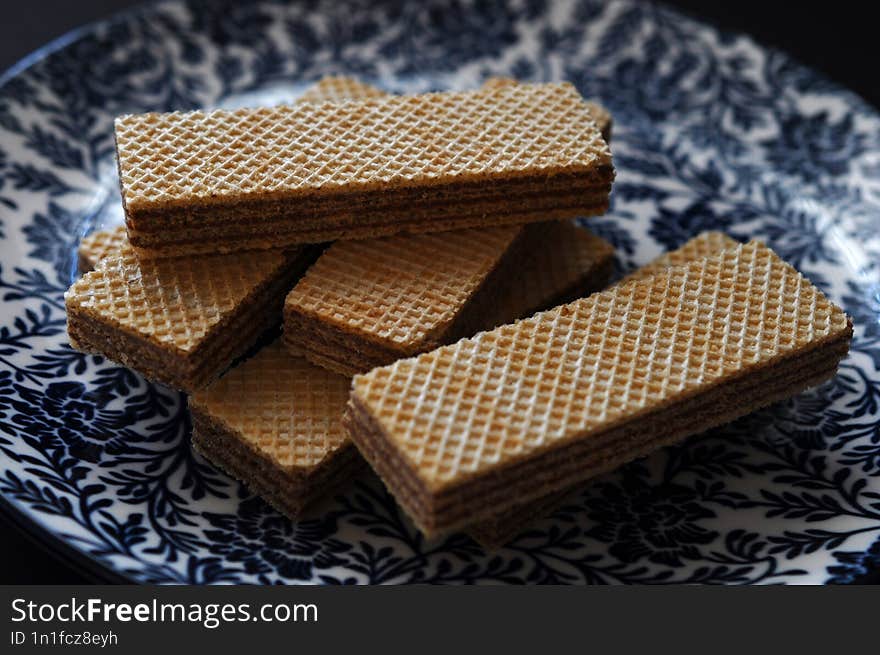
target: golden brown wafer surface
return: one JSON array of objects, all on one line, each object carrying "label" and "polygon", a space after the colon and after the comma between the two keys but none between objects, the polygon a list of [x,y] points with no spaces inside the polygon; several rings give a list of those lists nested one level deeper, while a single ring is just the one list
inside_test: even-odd
[{"label": "golden brown wafer surface", "polygon": [[82,239],[78,249],[79,267],[80,271],[84,273],[92,270],[99,261],[107,257],[118,253],[127,242],[126,230],[124,225],[120,225],[113,228],[93,232]]},{"label": "golden brown wafer surface", "polygon": [[611,244],[587,229],[568,222],[549,222],[528,227],[539,235],[531,242],[532,248],[523,256],[514,279],[507,280],[498,305],[499,312],[494,319],[486,321],[485,328],[493,327],[529,316],[536,312],[593,292],[606,286],[611,273],[614,252]]},{"label": "golden brown wafer surface", "polygon": [[619,283],[650,277],[670,267],[679,266],[706,257],[714,255],[726,249],[735,248],[739,242],[724,233],[717,231],[707,231],[689,240],[681,247],[661,255],[644,266],[640,267],[623,278]]},{"label": "golden brown wafer surface", "polygon": [[[402,235],[380,239],[335,242],[319,259],[290,293],[285,301],[285,315],[317,321],[329,328],[381,344],[401,356],[429,349],[456,318],[464,306],[496,266],[519,233],[520,227],[504,227],[421,235]],[[315,93],[329,93],[335,100],[373,96],[382,92],[350,78],[332,78],[315,85]],[[301,348],[306,335],[298,334],[298,322],[291,320],[285,326],[288,344],[292,350]],[[337,363],[336,368],[352,374],[361,367]]]},{"label": "golden brown wafer surface", "polygon": [[284,328],[286,343],[304,353],[313,362],[349,376],[522,317],[605,287],[611,272],[613,253],[611,245],[583,228],[564,222],[531,225],[527,228],[501,228],[457,231],[435,235],[401,235],[384,239],[338,242],[326,251],[287,297],[285,304]]},{"label": "golden brown wafer surface", "polygon": [[[587,105],[592,118],[596,123],[602,135],[606,142],[610,141],[613,123],[611,113],[598,103],[587,101]],[[483,83],[482,88],[487,89],[495,89],[502,88],[522,83],[513,78],[496,76],[487,78]]]},{"label": "golden brown wafer surface", "polygon": [[117,157],[129,236],[137,248],[180,249],[198,247],[198,239],[228,237],[227,249],[246,243],[287,245],[333,234],[352,236],[405,231],[437,231],[469,226],[536,221],[544,211],[549,219],[603,211],[613,175],[610,154],[578,93],[570,84],[516,85],[494,90],[440,93],[248,110],[131,115],[116,120]]},{"label": "golden brown wafer surface", "polygon": [[[700,396],[788,362],[806,367],[798,358],[834,345],[838,359],[852,334],[847,317],[802,276],[762,244],[751,243],[647,279],[628,283],[536,316],[355,377],[346,421],[355,442],[414,520],[428,533],[450,529],[516,504],[512,484],[523,501],[569,487],[589,468],[577,457],[617,429],[685,402],[697,402]],[[761,406],[759,397],[751,407],[725,407],[727,420]],[[692,423],[700,429],[711,427],[712,411]],[[646,439],[658,427],[643,425]],[[637,435],[630,450],[641,453]],[[823,359],[822,374],[829,374]]]},{"label": "golden brown wafer surface", "polygon": [[313,365],[304,359],[290,355],[277,340],[229,372],[206,389],[196,392],[191,399],[193,409],[210,416],[221,423],[250,448],[279,468],[286,471],[306,472],[322,464],[348,440],[341,426],[341,417],[350,387],[349,379]]},{"label": "golden brown wafer surface", "polygon": [[335,242],[314,264],[286,298],[285,311],[313,317],[344,332],[354,333],[396,349],[402,354],[418,352],[426,341],[437,338],[453,321],[468,300],[493,269],[521,231],[517,226],[456,231],[445,233],[400,236],[381,239]]},{"label": "golden brown wafer surface", "polygon": [[197,388],[218,375],[259,336],[259,331],[274,324],[285,292],[297,271],[307,264],[305,251],[289,253],[279,250],[159,260],[140,260],[129,245],[124,245],[119,252],[100,261],[96,267],[73,284],[65,294],[69,337],[74,347],[90,352],[97,352],[139,371],[151,378],[185,390]]},{"label": "golden brown wafer surface", "polygon": [[[324,77],[309,87],[305,91],[295,102],[300,103],[336,102],[359,98],[381,97],[387,94],[379,89],[350,77]],[[122,247],[128,243],[125,224],[113,227],[96,231],[83,238],[78,249],[79,268],[82,273],[92,270],[99,260],[118,253]]]},{"label": "golden brown wafer surface", "polygon": [[124,202],[129,211],[183,205],[194,200],[220,205],[225,198],[283,192],[287,197],[328,194],[335,189],[385,189],[392,185],[414,182],[424,185],[462,177],[480,181],[490,176],[516,176],[535,171],[547,175],[586,170],[612,163],[607,148],[593,127],[583,99],[569,83],[536,85],[513,85],[489,91],[448,92],[374,99],[333,104],[326,103],[251,109],[136,114],[119,117],[115,124],[120,173]]},{"label": "golden brown wafer surface", "polygon": [[68,307],[104,318],[118,325],[121,330],[139,333],[173,350],[187,353],[198,347],[206,334],[222,321],[225,314],[234,308],[250,294],[255,286],[283,266],[287,258],[281,250],[208,256],[175,260],[139,260],[130,247],[126,247],[115,256],[101,261],[97,267],[72,285],[65,295]]},{"label": "golden brown wafer surface", "polygon": [[277,341],[232,370],[205,390],[192,394],[189,405],[193,428],[192,439],[194,448],[223,470],[241,481],[290,518],[297,519],[305,507],[343,484],[363,467],[363,463],[341,426],[341,418],[350,385],[349,379],[314,366],[303,359],[291,356]]},{"label": "golden brown wafer surface", "polygon": [[[502,546],[531,524],[557,507],[563,499],[581,487],[578,485],[572,488],[513,508],[498,516],[470,527],[468,531],[485,547],[492,549]],[[679,248],[661,255],[647,264],[633,271],[616,284],[650,277],[671,267],[684,265],[703,258],[719,254],[723,250],[736,247],[739,242],[720,232],[711,231],[702,233],[689,240]],[[601,256],[602,247],[599,243],[592,247],[585,245],[580,248],[576,245],[590,233],[582,235],[560,235],[558,248],[538,251],[541,261],[529,266],[530,271],[551,271],[555,267],[562,267],[563,271],[575,269],[578,261]],[[523,282],[535,281],[530,286],[543,284],[543,275],[528,275]],[[534,290],[528,293],[538,293]]]}]

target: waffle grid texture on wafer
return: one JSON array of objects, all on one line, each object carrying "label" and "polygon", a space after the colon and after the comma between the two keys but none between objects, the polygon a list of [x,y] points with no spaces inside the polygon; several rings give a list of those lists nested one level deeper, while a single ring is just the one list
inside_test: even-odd
[{"label": "waffle grid texture on wafer", "polygon": [[[379,89],[354,78],[342,76],[332,76],[323,78],[306,89],[296,102],[303,103],[339,102],[351,99],[381,97],[388,95]],[[109,256],[117,254],[128,242],[125,224],[113,227],[93,232],[82,239],[78,248],[79,269],[82,274],[91,271],[99,261]]]},{"label": "waffle grid texture on wafer", "polygon": [[124,224],[112,228],[93,232],[82,239],[78,248],[78,259],[80,272],[85,273],[92,270],[101,260],[119,253],[126,246],[128,241]]},{"label": "waffle grid texture on wafer", "polygon": [[387,96],[385,92],[376,87],[351,77],[343,76],[332,76],[323,78],[309,87],[297,99],[297,103],[319,103],[330,102],[337,103],[356,99],[379,98]]},{"label": "waffle grid texture on wafer", "polygon": [[153,379],[187,391],[199,388],[214,379],[253,344],[261,333],[277,323],[286,290],[315,256],[308,246],[291,253],[280,250],[204,256],[178,259],[141,260],[128,245],[116,254],[101,260],[96,267],[73,284],[65,294],[70,343],[77,349],[102,354]]},{"label": "waffle grid texture on wafer", "polygon": [[802,276],[762,244],[752,243],[644,280],[632,282],[458,343],[355,377],[345,423],[355,443],[420,528],[428,534],[451,530],[500,512],[516,503],[546,496],[668,443],[743,415],[833,375],[853,333],[848,318]]},{"label": "waffle grid texture on wafer", "polygon": [[482,329],[492,328],[589,294],[606,286],[612,273],[614,250],[611,244],[588,229],[569,222],[549,222],[529,226],[523,229],[532,232],[529,239],[530,247],[517,264],[517,269],[512,280],[506,280],[497,303],[497,314],[485,320]]},{"label": "waffle grid texture on wafer", "polygon": [[[548,514],[582,485],[578,485],[561,492],[553,492],[539,499],[516,505],[489,519],[469,526],[468,531],[481,545],[490,550],[503,546],[536,520]],[[738,245],[737,241],[720,232],[704,232],[689,240],[678,249],[665,253],[643,266],[632,272],[617,284],[636,279],[644,279],[664,271],[668,268],[682,265],[721,253],[725,249],[734,248]],[[568,235],[558,249],[539,254],[540,261],[534,262],[534,270],[550,270],[566,260],[570,263],[577,260],[570,256],[554,257],[555,252],[565,252],[566,248],[572,248],[577,240]],[[501,321],[499,325],[509,321]]]},{"label": "waffle grid texture on wafer", "polygon": [[516,319],[598,289],[608,283],[614,250],[602,239],[570,223],[548,223],[529,226],[461,230],[443,234],[403,235],[381,239],[337,242],[324,253],[288,295],[284,310],[284,342],[306,353],[310,360],[349,376],[416,354]]},{"label": "waffle grid texture on wafer", "polygon": [[295,518],[304,507],[338,484],[359,467],[360,459],[342,427],[341,419],[351,383],[349,379],[313,365],[302,358],[291,356],[277,340],[206,388],[192,395],[189,407],[193,421],[193,442],[210,460],[265,497],[286,515]]},{"label": "waffle grid texture on wafer", "polygon": [[[591,117],[596,124],[606,142],[610,142],[612,134],[613,124],[612,116],[608,110],[597,103],[590,101],[586,101],[586,105]],[[496,89],[518,84],[522,84],[517,79],[506,77],[490,77],[484,81],[481,88],[486,89]]]},{"label": "waffle grid texture on wafer", "polygon": [[[440,93],[248,110],[131,115],[117,119],[115,127],[120,180],[130,241],[146,253],[172,254],[194,249],[279,246],[342,237],[365,237],[402,232],[446,231],[454,228],[522,223],[605,212],[613,174],[611,155],[582,98],[570,84],[509,85],[491,90]],[[222,237],[222,244],[205,242]]]},{"label": "waffle grid texture on wafer", "polygon": [[644,266],[638,268],[624,277],[619,283],[648,278],[669,268],[684,265],[696,260],[715,255],[726,249],[733,249],[739,244],[736,240],[719,231],[707,231],[689,240],[681,247],[663,254]]}]

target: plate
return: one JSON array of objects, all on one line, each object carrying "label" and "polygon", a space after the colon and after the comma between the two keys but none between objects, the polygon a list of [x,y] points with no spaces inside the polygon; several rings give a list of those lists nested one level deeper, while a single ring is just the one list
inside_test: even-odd
[{"label": "plate", "polygon": [[[880,119],[863,101],[782,55],[652,4],[595,1],[311,2],[166,2],[78,31],[7,72],[0,87],[0,493],[20,516],[100,569],[144,583],[815,583],[859,581],[880,563]],[[706,229],[721,229],[740,239],[762,238],[843,306],[855,321],[855,341],[835,380],[807,393],[621,469],[595,482],[499,552],[486,553],[463,534],[428,543],[409,525],[382,486],[369,475],[354,482],[305,520],[291,524],[190,450],[185,397],[103,359],[71,351],[65,335],[64,291],[75,276],[75,245],[87,232],[122,220],[113,155],[112,118],[124,112],[291,102],[307,84],[329,74],[352,74],[396,92],[475,87],[488,75],[510,75],[527,80],[568,79],[614,114],[613,154],[618,172],[610,213],[588,224],[616,246],[618,271],[626,271]]]}]

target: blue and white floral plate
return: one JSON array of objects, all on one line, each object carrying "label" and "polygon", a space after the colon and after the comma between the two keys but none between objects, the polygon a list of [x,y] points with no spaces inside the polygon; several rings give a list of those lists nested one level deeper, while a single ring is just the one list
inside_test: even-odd
[{"label": "blue and white floral plate", "polygon": [[[165,2],[77,32],[0,77],[0,493],[19,516],[98,567],[140,582],[402,582],[811,583],[856,581],[880,563],[880,117],[861,100],[777,53],[656,6],[631,2],[523,0],[500,3],[476,0],[403,2],[192,2]],[[619,268],[627,270],[705,229],[720,229],[740,238],[760,237],[809,276],[854,317],[857,337],[836,381],[639,462],[593,484],[556,513],[495,554],[487,554],[463,535],[428,544],[406,523],[390,497],[369,476],[356,482],[309,519],[292,525],[190,451],[185,398],[98,357],[78,354],[67,345],[62,294],[75,275],[75,246],[84,233],[121,220],[113,157],[111,119],[122,112],[259,104],[293,100],[305,85],[327,74],[353,74],[394,91],[476,87],[485,76],[503,74],[533,80],[568,79],[612,110],[615,120],[613,151],[618,173],[610,214],[589,224],[617,246]]]}]

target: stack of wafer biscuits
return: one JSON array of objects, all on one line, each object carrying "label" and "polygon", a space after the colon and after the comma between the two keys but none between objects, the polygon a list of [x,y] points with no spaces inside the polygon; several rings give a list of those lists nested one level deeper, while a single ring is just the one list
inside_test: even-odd
[{"label": "stack of wafer biscuits", "polygon": [[[827,379],[847,350],[852,328],[846,315],[761,243],[741,244],[718,232],[699,235],[608,288],[614,252],[610,244],[568,219],[604,212],[614,174],[608,145],[612,116],[565,84],[521,84],[506,78],[490,78],[479,91],[392,96],[352,78],[325,78],[304,93],[296,105],[271,108],[126,116],[116,121],[117,152],[126,225],[84,238],[78,253],[83,276],[65,295],[71,344],[108,357],[190,394],[193,448],[293,520],[370,464],[418,528],[429,536],[463,528],[489,548],[502,545],[596,474]],[[280,321],[284,335],[248,356],[259,337]]]},{"label": "stack of wafer biscuits", "polygon": [[[192,396],[190,404],[194,422],[193,443],[200,452],[266,498],[283,513],[293,518],[313,500],[324,495],[314,491],[315,486],[326,490],[334,486],[325,482],[345,478],[336,468],[350,470],[352,465],[348,454],[351,444],[342,431],[342,416],[350,385],[350,379],[307,362],[299,356],[283,353],[278,342],[259,355],[240,365],[211,387]],[[522,505],[467,528],[482,543],[495,547],[517,534],[532,520],[548,512],[560,501],[560,495],[555,495]],[[698,259],[714,246],[719,253],[725,245],[737,245],[733,240],[720,241],[715,235],[700,235],[679,250],[664,256],[649,266],[655,270],[664,268],[664,262],[682,263]],[[595,247],[591,238],[585,240],[571,239],[558,252],[566,259],[562,266],[574,269],[582,262],[582,273],[595,266],[591,257]],[[541,300],[547,302],[557,294],[559,287],[553,274],[561,264],[558,260],[555,266],[528,269],[528,275],[536,277],[529,288],[548,290]],[[519,310],[508,308],[514,315],[527,316],[535,297],[527,294],[519,302]],[[293,462],[290,451],[309,452],[310,459]],[[295,390],[290,382],[291,375],[299,376],[299,386]],[[345,389],[343,401],[331,389]],[[532,265],[543,260],[542,256],[529,259]],[[579,252],[578,243],[588,245]]]}]

